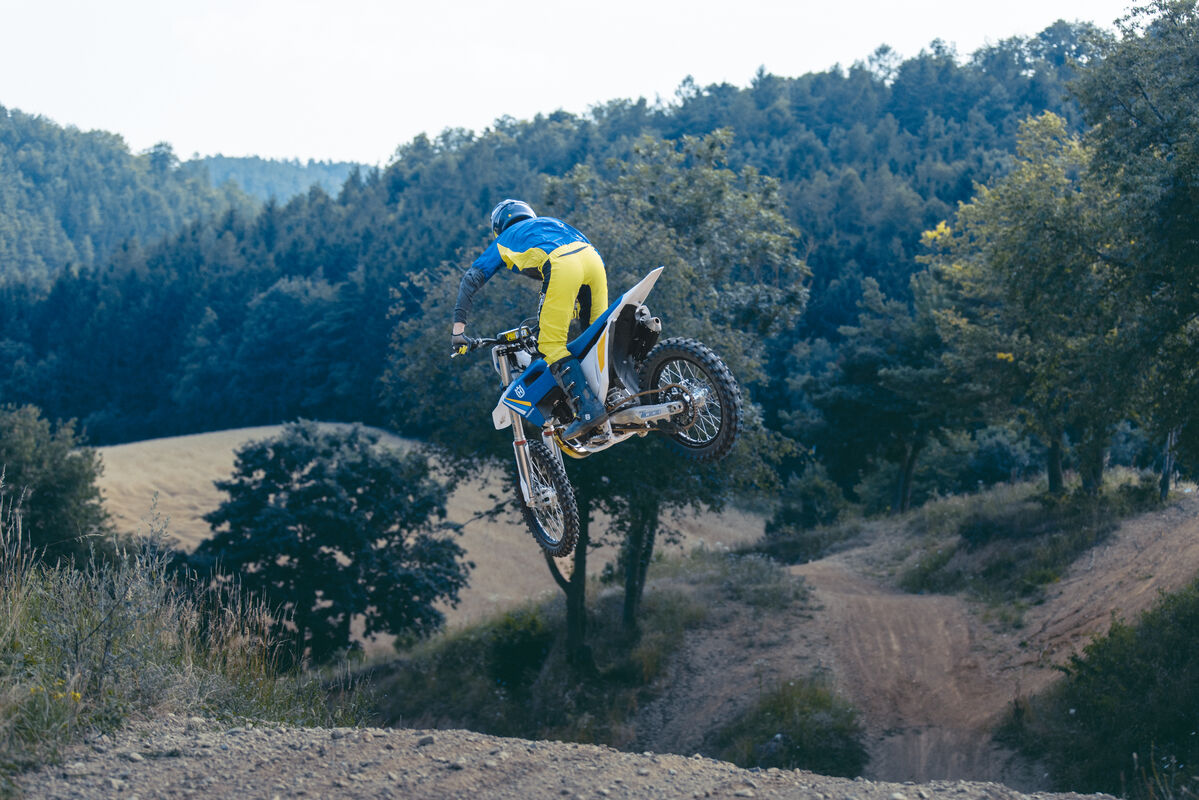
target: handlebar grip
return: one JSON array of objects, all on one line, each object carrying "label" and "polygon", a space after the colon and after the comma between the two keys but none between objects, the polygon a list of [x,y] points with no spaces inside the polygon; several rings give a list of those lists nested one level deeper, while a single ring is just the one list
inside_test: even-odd
[{"label": "handlebar grip", "polygon": [[450,355],[451,359],[465,354],[477,348],[481,340],[477,338],[461,335],[467,344],[461,344],[454,347]]}]

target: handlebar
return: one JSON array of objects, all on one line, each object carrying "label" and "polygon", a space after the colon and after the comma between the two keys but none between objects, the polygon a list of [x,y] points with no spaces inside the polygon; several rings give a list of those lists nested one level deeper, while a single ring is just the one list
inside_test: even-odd
[{"label": "handlebar", "polygon": [[492,346],[500,343],[500,339],[496,338],[477,338],[463,335],[463,338],[467,340],[467,345],[461,345],[450,354],[450,358],[455,358],[482,347]]},{"label": "handlebar", "polygon": [[461,334],[467,343],[454,348],[449,357],[453,358],[471,352],[481,347],[489,347],[497,345],[511,345],[518,349],[522,346],[535,345],[537,332],[534,319],[524,320],[517,328],[502,332],[493,337],[476,338]]}]

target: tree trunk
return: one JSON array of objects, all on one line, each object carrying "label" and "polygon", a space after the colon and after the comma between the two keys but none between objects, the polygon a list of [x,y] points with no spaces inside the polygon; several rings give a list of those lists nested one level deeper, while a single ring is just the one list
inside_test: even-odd
[{"label": "tree trunk", "polygon": [[637,619],[644,590],[645,579],[652,556],[659,516],[659,503],[655,500],[648,500],[629,511],[632,517],[624,553],[625,586],[622,625],[626,633],[633,634],[637,633]]},{"label": "tree trunk", "polygon": [[1168,432],[1163,450],[1163,460],[1159,488],[1159,497],[1164,503],[1168,498],[1172,474],[1175,467],[1175,451],[1179,430],[1175,428]]},{"label": "tree trunk", "polygon": [[1063,447],[1063,437],[1061,431],[1056,431],[1051,437],[1048,450],[1047,466],[1048,490],[1051,495],[1061,495],[1064,490]]},{"label": "tree trunk", "polygon": [[1097,496],[1101,489],[1106,455],[1107,443],[1106,439],[1097,432],[1093,431],[1085,434],[1079,450],[1079,472],[1084,493],[1090,496]]},{"label": "tree trunk", "polygon": [[566,611],[566,660],[573,666],[586,669],[595,667],[590,649],[586,643],[587,622],[586,601],[587,564],[587,554],[589,547],[589,519],[584,516],[580,507],[580,527],[579,536],[573,556],[573,568],[570,581],[571,591],[567,594]]},{"label": "tree trunk", "polygon": [[566,662],[579,670],[594,671],[594,660],[590,649],[586,642],[587,622],[586,609],[587,555],[589,547],[590,503],[583,498],[577,496],[580,526],[578,539],[572,558],[572,570],[569,579],[563,576],[554,559],[547,554],[545,558],[551,574],[566,596]]},{"label": "tree trunk", "polygon": [[910,510],[914,470],[921,447],[913,443],[907,443],[905,447],[904,454],[901,462],[891,509],[892,513],[901,513]]}]

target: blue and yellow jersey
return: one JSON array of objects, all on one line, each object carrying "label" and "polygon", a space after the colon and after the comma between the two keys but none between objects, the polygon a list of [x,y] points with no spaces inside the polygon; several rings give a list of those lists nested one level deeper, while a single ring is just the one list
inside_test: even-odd
[{"label": "blue and yellow jersey", "polygon": [[473,262],[472,267],[483,272],[485,277],[489,279],[503,266],[537,278],[543,278],[542,267],[554,256],[563,255],[582,244],[590,244],[589,240],[580,232],[561,220],[550,217],[538,217],[514,223],[499,235],[483,253]]}]

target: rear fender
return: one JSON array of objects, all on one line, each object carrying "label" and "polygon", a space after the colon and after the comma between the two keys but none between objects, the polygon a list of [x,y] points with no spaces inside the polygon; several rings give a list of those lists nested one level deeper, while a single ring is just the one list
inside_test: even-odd
[{"label": "rear fender", "polygon": [[[588,382],[600,400],[606,398],[609,390],[611,369],[616,366],[613,362],[613,347],[617,345],[619,325],[631,318],[638,318],[635,311],[644,307],[643,303],[662,272],[664,267],[658,267],[647,274],[640,282],[630,289],[622,296],[618,307],[612,309],[603,332],[591,347],[580,355],[580,362]],[[645,318],[649,316],[646,309]]]}]

